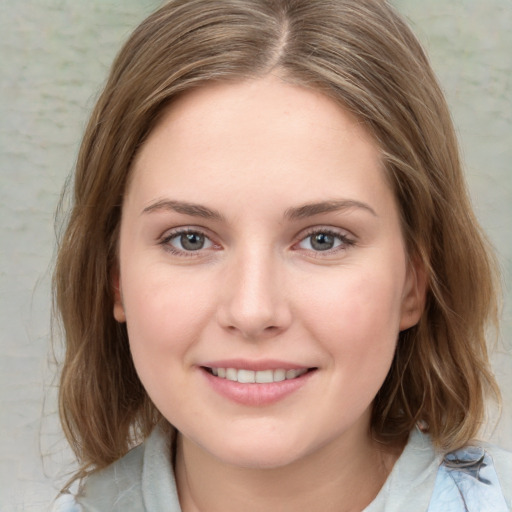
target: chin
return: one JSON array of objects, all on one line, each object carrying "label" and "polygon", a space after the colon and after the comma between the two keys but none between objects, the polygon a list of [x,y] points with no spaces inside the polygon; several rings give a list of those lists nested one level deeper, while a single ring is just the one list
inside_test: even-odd
[{"label": "chin", "polygon": [[226,464],[249,469],[275,469],[287,466],[304,457],[307,450],[302,450],[299,443],[289,440],[285,444],[282,439],[268,439],[268,437],[258,437],[250,440],[241,438],[236,443],[231,441],[228,445],[214,451],[209,450],[215,457],[221,460]]},{"label": "chin", "polygon": [[301,457],[297,454],[287,453],[286,454],[266,453],[257,452],[249,453],[245,449],[243,453],[232,453],[222,457],[224,463],[234,466],[250,469],[264,469],[268,470],[281,468],[289,465],[296,461]]}]

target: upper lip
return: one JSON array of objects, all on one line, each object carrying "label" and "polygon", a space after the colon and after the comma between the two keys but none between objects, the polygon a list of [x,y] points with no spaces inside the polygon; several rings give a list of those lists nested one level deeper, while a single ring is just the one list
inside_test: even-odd
[{"label": "upper lip", "polygon": [[301,364],[285,361],[269,359],[261,360],[233,359],[228,359],[224,360],[218,360],[201,363],[199,366],[210,368],[226,368],[243,369],[257,371],[282,369],[286,370],[301,369],[308,369],[313,367]]}]

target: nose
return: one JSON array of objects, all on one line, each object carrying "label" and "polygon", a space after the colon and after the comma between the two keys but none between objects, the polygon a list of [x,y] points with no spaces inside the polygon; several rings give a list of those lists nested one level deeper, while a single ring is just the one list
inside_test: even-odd
[{"label": "nose", "polygon": [[278,335],[287,329],[291,321],[291,312],[284,285],[284,276],[279,259],[271,255],[269,249],[253,247],[237,256],[227,266],[222,294],[217,313],[217,319],[222,328],[249,340],[265,339]]}]

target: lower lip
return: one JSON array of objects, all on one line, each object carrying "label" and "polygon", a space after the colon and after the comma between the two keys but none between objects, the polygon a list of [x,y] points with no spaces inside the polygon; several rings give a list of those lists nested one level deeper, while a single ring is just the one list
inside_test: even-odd
[{"label": "lower lip", "polygon": [[305,385],[315,371],[309,371],[299,377],[278,382],[258,384],[254,383],[245,384],[223,378],[216,377],[203,368],[200,369],[206,378],[209,384],[216,392],[232,401],[243,405],[256,407],[269,405],[277,402],[283,399],[297,391]]}]

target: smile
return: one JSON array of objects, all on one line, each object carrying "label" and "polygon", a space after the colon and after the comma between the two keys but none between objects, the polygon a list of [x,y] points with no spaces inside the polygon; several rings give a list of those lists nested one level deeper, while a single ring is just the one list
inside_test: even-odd
[{"label": "smile", "polygon": [[264,384],[279,382],[296,379],[308,372],[308,368],[294,369],[280,369],[256,370],[214,367],[210,368],[206,367],[205,369],[214,376],[224,379],[245,384],[249,383]]},{"label": "smile", "polygon": [[286,398],[305,386],[317,372],[317,367],[294,367],[290,364],[267,361],[263,362],[231,361],[208,363],[199,367],[209,386],[218,394],[232,402],[251,407],[261,407],[270,405]]}]

